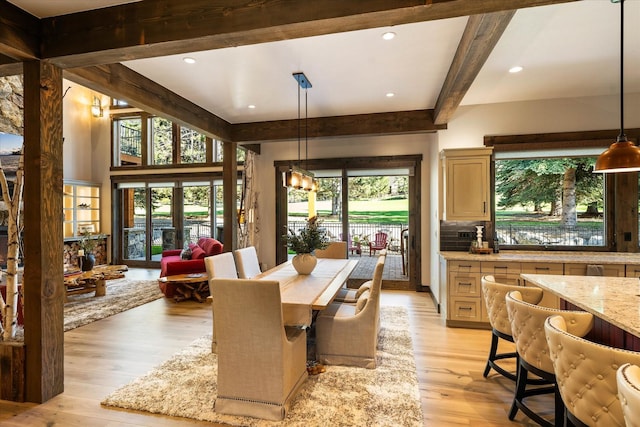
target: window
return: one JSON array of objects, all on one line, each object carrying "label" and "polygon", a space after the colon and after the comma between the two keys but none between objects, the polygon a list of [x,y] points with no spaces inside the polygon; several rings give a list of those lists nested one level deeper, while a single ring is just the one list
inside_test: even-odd
[{"label": "window", "polygon": [[171,121],[160,117],[154,117],[149,120],[151,121],[150,130],[151,163],[155,165],[167,165],[172,163],[173,150],[172,137],[173,133],[172,130],[173,126]]},{"label": "window", "polygon": [[142,119],[139,117],[130,117],[118,118],[114,120],[114,148],[115,157],[114,161],[114,165],[121,166],[134,165],[138,165],[142,164]]},{"label": "window", "polygon": [[596,157],[587,156],[577,157],[502,159],[497,152],[495,163],[495,231],[501,246],[588,247],[602,247],[606,246],[605,198],[604,175],[592,173]]},{"label": "window", "polygon": [[206,163],[206,137],[204,135],[185,127],[180,127],[180,163]]}]

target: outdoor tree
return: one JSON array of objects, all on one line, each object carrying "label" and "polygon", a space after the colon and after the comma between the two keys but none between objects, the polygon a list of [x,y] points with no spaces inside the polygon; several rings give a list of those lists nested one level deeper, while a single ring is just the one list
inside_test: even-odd
[{"label": "outdoor tree", "polygon": [[11,191],[2,163],[0,161],[0,187],[2,191],[3,200],[7,210],[7,226],[8,240],[6,282],[6,300],[0,295],[0,312],[2,315],[2,321],[0,324],[0,329],[3,341],[8,341],[15,338],[18,312],[17,313],[18,299],[18,271],[21,223],[21,209],[23,198],[24,176],[24,157],[22,148],[20,153],[18,165],[16,172],[16,178]]},{"label": "outdoor tree", "polygon": [[589,158],[559,158],[539,160],[513,160],[496,162],[496,191],[499,196],[498,207],[507,208],[518,205],[533,207],[534,211],[539,212],[543,205],[549,205],[549,215],[554,215],[559,211],[562,216],[562,225],[573,226],[577,223],[577,206],[580,202],[597,208],[598,200],[602,200],[602,189],[601,178],[592,173],[594,160]]}]

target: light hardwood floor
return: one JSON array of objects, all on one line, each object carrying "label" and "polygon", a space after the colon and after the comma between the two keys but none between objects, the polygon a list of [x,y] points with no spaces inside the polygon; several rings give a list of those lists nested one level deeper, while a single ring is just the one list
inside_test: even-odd
[{"label": "light hardwood floor", "polygon": [[[171,300],[162,299],[65,333],[65,392],[42,405],[26,403],[22,404],[0,401],[0,426],[157,426],[212,425],[214,424],[128,411],[103,408],[98,402],[117,388],[144,374],[198,337],[210,332],[210,305],[193,302],[175,303]],[[519,413],[514,423],[508,420],[507,415],[511,403],[513,383],[492,373],[488,379],[482,378],[491,332],[483,330],[445,328],[443,319],[437,314],[429,294],[404,291],[382,291],[382,305],[404,305],[409,312],[425,426],[524,426],[535,425]],[[136,270],[129,271],[128,277],[157,277],[157,270]],[[540,398],[538,404],[552,414],[552,399]]]}]

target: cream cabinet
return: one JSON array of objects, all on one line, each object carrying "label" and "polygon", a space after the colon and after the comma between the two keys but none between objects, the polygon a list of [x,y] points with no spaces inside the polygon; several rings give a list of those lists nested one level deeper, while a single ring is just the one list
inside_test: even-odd
[{"label": "cream cabinet", "polygon": [[[581,276],[594,275],[600,275],[594,272],[594,274],[590,274],[589,269],[590,264],[584,263],[564,263],[564,275],[577,275]],[[625,277],[625,264],[602,264],[602,275],[609,277]]]},{"label": "cream cabinet", "polygon": [[78,181],[65,181],[63,185],[63,228],[64,238],[71,238],[80,236],[86,231],[92,234],[101,234],[100,190],[100,184]]},{"label": "cream cabinet", "polygon": [[[521,274],[539,274],[562,275],[564,274],[564,263],[549,263],[521,262]],[[538,304],[545,307],[560,309],[560,299],[549,292],[545,292],[542,299]],[[523,279],[520,279],[521,285],[528,286],[532,286]]]},{"label": "cream cabinet", "polygon": [[625,276],[628,277],[636,277],[640,278],[640,265],[634,264],[627,264],[625,267]]},{"label": "cream cabinet", "polygon": [[481,283],[480,262],[474,261],[450,261],[447,266],[448,288],[447,323],[454,322],[468,322],[477,323],[482,321],[484,308],[481,291]]},{"label": "cream cabinet", "polygon": [[442,219],[448,221],[473,221],[480,220],[487,221],[491,219],[491,208],[490,204],[491,198],[490,165],[492,149],[487,148],[479,149],[450,149],[441,151],[441,190],[440,209]]}]

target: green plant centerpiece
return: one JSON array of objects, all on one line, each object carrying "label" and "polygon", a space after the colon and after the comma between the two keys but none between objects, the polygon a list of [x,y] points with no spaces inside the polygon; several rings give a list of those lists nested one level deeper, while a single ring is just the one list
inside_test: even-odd
[{"label": "green plant centerpiece", "polygon": [[329,244],[329,239],[326,230],[319,228],[320,221],[316,215],[308,219],[306,226],[297,233],[288,228],[288,233],[284,236],[288,248],[296,253],[292,261],[293,266],[299,274],[311,274],[316,265],[317,261],[313,253],[317,249],[325,249]]}]

